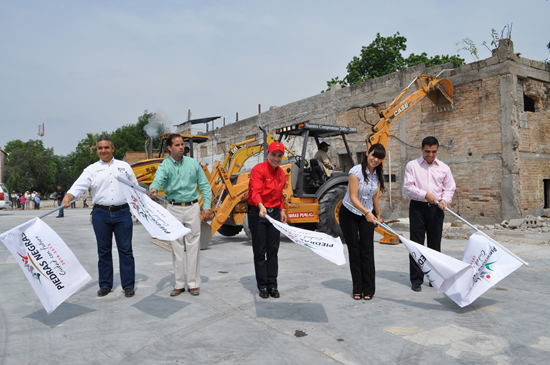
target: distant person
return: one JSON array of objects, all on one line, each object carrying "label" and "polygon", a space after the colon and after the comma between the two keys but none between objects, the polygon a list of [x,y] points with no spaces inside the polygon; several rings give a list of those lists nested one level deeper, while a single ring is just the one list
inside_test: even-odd
[{"label": "distant person", "polygon": [[[407,163],[405,173],[403,189],[410,199],[409,213],[410,227],[410,240],[423,245],[427,235],[427,244],[429,248],[440,252],[445,211],[453,196],[456,185],[449,166],[436,158],[440,142],[434,137],[425,137],[421,144],[422,157]],[[410,275],[411,289],[416,292],[421,292],[424,274],[413,258],[409,254],[410,264]]]},{"label": "distant person", "polygon": [[361,164],[355,165],[349,172],[349,185],[340,210],[340,218],[339,223],[348,246],[349,262],[353,289],[352,294],[354,300],[371,300],[375,293],[374,229],[381,216],[378,198],[378,190],[385,191],[382,163],[386,155],[386,150],[382,144],[375,144],[370,147]]},{"label": "distant person", "polygon": [[[166,141],[170,155],[159,166],[155,174],[154,180],[150,187],[151,198],[155,199],[159,190],[164,189],[168,202],[168,211],[186,227],[192,229],[190,233],[183,237],[171,242],[175,284],[170,296],[176,296],[185,291],[186,284],[191,295],[196,296],[200,294],[201,279],[200,274],[200,251],[201,213],[198,201],[202,194],[203,204],[202,217],[206,222],[210,217],[211,199],[212,191],[208,180],[199,163],[195,160],[184,155],[183,138],[177,134],[171,134]],[[187,267],[185,271],[184,262],[184,255]]]},{"label": "distant person", "polygon": [[25,194],[25,208],[26,210],[30,210],[31,208],[31,195],[29,191],[26,191]]},{"label": "distant person", "polygon": [[186,146],[185,148],[184,146],[184,152],[183,156],[187,156],[190,157],[190,148]]},{"label": "distant person", "polygon": [[132,169],[128,163],[114,159],[113,155],[115,148],[110,137],[101,134],[96,141],[97,154],[101,159],[85,169],[69,190],[63,200],[63,205],[68,209],[72,200],[77,199],[91,187],[92,191],[92,222],[97,243],[98,255],[99,290],[96,294],[100,297],[106,296],[112,290],[114,273],[112,255],[113,233],[115,237],[119,260],[120,281],[126,297],[133,297],[135,293],[135,264],[132,247],[133,223],[129,207],[120,186],[121,182],[113,176],[118,175],[136,184],[137,180]]},{"label": "distant person", "polygon": [[20,202],[21,206],[20,210],[25,210],[26,201],[25,196],[23,193],[20,198]]},{"label": "distant person", "polygon": [[11,208],[13,211],[14,207],[17,208],[17,206],[18,195],[14,190],[11,195],[10,198],[12,205],[11,203]]},{"label": "distant person", "polygon": [[[60,206],[62,205],[62,202],[65,196],[65,192],[62,188],[62,187],[58,185],[57,188],[57,196],[55,197],[55,201],[56,199],[59,207]],[[60,218],[64,217],[64,212],[62,207],[60,210],[59,208],[59,213],[57,217],[55,218]]]},{"label": "distant person", "polygon": [[41,201],[39,197],[39,193],[36,193],[35,198],[34,196],[35,210],[39,210],[40,208],[40,203]]},{"label": "distant person", "polygon": [[277,279],[278,275],[278,254],[280,243],[280,233],[269,221],[265,216],[268,215],[275,220],[286,223],[287,219],[285,211],[283,191],[286,182],[285,173],[280,167],[285,149],[283,144],[279,142],[272,142],[268,148],[267,160],[254,166],[250,173],[248,207],[248,222],[252,239],[252,243],[256,281],[260,298],[266,298],[270,297],[280,298]]},{"label": "distant person", "polygon": [[88,208],[87,202],[88,192],[86,191],[82,196],[83,208]]},{"label": "distant person", "polygon": [[330,177],[333,171],[337,171],[336,167],[332,164],[330,157],[328,155],[328,150],[330,146],[327,142],[322,142],[319,144],[319,148],[317,152],[313,157],[321,161],[325,170],[326,176]]}]

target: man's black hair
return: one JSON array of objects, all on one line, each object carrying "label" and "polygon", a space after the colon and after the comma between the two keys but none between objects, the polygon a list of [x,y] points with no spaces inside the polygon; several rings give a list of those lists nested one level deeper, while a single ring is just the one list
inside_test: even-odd
[{"label": "man's black hair", "polygon": [[102,141],[107,141],[109,142],[111,147],[114,145],[112,139],[107,135],[103,134],[99,136],[98,137],[96,143],[96,147],[97,147],[99,142]]},{"label": "man's black hair", "polygon": [[173,139],[176,138],[182,138],[181,135],[173,133],[174,134],[172,134],[168,137],[166,141],[167,141],[167,146],[172,146],[173,144]]},{"label": "man's black hair", "polygon": [[436,138],[432,136],[427,136],[429,137],[425,137],[422,142],[422,148],[424,148],[426,146],[431,146],[435,145],[438,147],[439,147],[439,143],[437,139]]}]

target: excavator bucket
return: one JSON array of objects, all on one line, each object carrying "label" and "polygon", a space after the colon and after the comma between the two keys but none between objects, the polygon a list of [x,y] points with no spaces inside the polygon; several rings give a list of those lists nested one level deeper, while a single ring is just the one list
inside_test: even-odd
[{"label": "excavator bucket", "polygon": [[442,106],[454,103],[453,102],[453,88],[452,84],[449,80],[445,78],[441,79],[436,78],[432,78],[428,86],[428,90],[427,97],[437,106]]}]

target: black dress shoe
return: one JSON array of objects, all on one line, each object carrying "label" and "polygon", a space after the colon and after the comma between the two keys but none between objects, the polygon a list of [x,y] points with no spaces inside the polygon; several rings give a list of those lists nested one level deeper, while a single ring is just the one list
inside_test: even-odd
[{"label": "black dress shoe", "polygon": [[135,295],[135,291],[134,288],[126,288],[128,289],[124,289],[125,295],[125,297],[133,297]]},{"label": "black dress shoe", "polygon": [[275,298],[279,298],[280,296],[280,295],[277,289],[276,288],[272,288],[268,290],[269,293],[271,297]]},{"label": "black dress shoe", "polygon": [[264,288],[259,291],[259,296],[262,298],[269,298],[269,293],[267,289],[265,288]]},{"label": "black dress shoe", "polygon": [[97,293],[98,297],[102,297],[107,295],[111,290],[110,288],[100,288],[100,289]]},{"label": "black dress shoe", "polygon": [[412,284],[411,289],[416,292],[420,292],[422,289],[421,285],[419,284]]}]

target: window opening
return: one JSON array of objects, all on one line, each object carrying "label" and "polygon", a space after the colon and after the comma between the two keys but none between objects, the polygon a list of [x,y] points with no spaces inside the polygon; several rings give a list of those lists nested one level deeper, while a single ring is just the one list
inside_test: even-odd
[{"label": "window opening", "polygon": [[524,111],[533,112],[535,112],[535,100],[524,93]]}]

